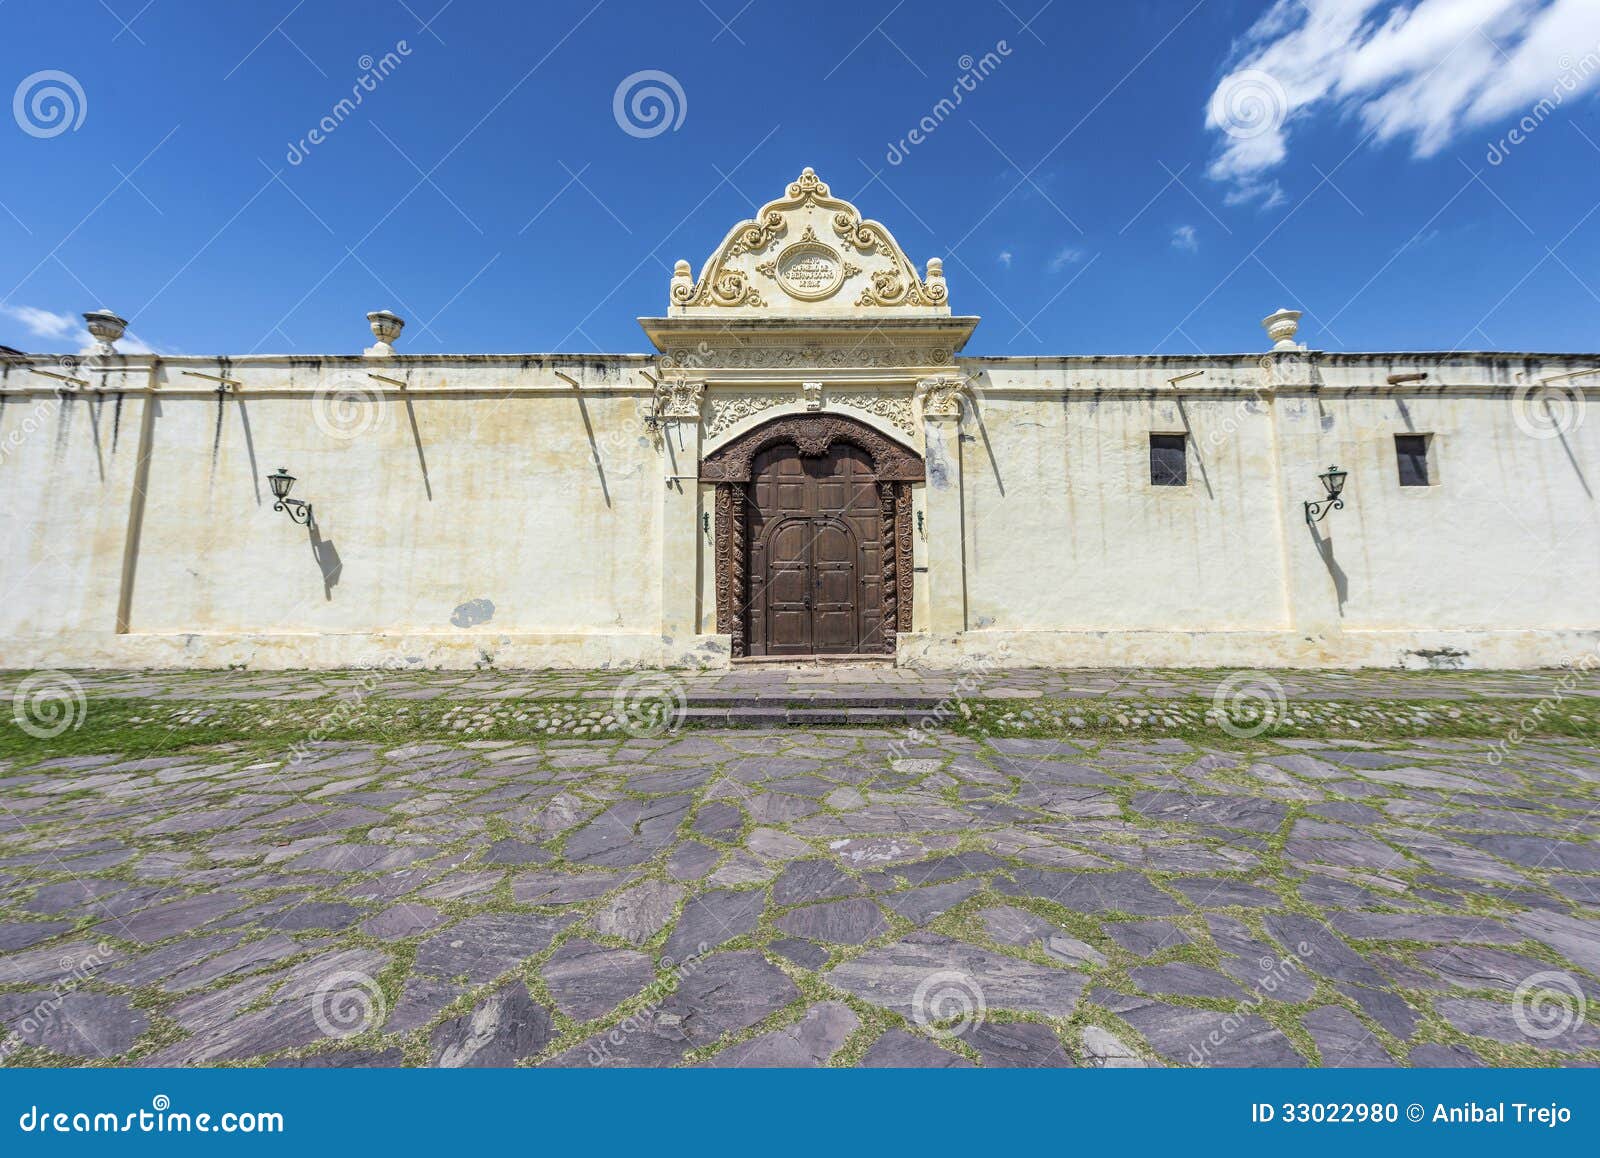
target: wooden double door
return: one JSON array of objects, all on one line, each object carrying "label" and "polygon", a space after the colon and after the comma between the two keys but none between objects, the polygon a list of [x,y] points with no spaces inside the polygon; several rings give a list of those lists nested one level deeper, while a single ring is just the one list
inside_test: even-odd
[{"label": "wooden double door", "polygon": [[780,444],[759,452],[752,462],[748,489],[749,595],[748,654],[759,657],[884,652],[884,514],[871,456],[854,445],[836,441],[822,455],[802,456],[793,444]]}]

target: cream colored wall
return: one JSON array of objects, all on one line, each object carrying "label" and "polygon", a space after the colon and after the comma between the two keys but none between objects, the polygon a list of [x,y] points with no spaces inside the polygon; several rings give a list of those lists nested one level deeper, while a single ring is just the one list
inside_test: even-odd
[{"label": "cream colored wall", "polygon": [[[0,391],[0,667],[28,662],[33,642],[92,632],[107,636],[115,632],[129,514],[146,400],[139,393],[60,397],[53,391]],[[16,371],[0,370],[0,385],[15,386]]]},{"label": "cream colored wall", "polygon": [[[668,477],[694,473],[701,447],[691,410],[665,427],[670,454],[644,425],[654,361],[640,356],[163,360],[119,359],[64,398],[51,380],[14,364],[0,370],[0,666],[337,666],[397,660],[431,666],[725,665],[727,640],[715,633],[713,546],[703,527],[712,491]],[[920,417],[913,442],[928,453],[930,483],[917,489],[915,631],[901,637],[901,663],[1497,667],[1550,665],[1600,644],[1593,594],[1600,571],[1600,421],[1541,438],[1517,384],[1596,366],[1595,357],[1289,355],[1261,357],[972,359],[959,367],[975,387],[961,418]],[[1149,486],[1149,432],[1187,432],[1191,450],[1186,488]],[[1392,435],[1432,433],[1437,486],[1399,488]],[[1346,507],[1308,529],[1301,508],[1330,462],[1350,470]],[[281,465],[300,478],[293,495],[314,503],[316,534],[273,511],[264,476]],[[762,388],[796,393],[762,417],[805,410],[796,382],[764,375]],[[1426,384],[1389,387],[1387,375],[1427,371]],[[708,396],[744,387],[706,371]]]},{"label": "cream colored wall", "polygon": [[[1305,476],[1326,458],[1350,470],[1345,509],[1331,514],[1323,525],[1332,536],[1334,558],[1346,576],[1342,620],[1348,630],[1418,627],[1474,629],[1552,628],[1600,625],[1595,596],[1600,570],[1600,516],[1595,490],[1600,487],[1600,429],[1584,424],[1560,437],[1535,438],[1517,426],[1509,397],[1412,394],[1389,397],[1353,396],[1322,408],[1306,398],[1280,401],[1286,462],[1297,463]],[[1433,486],[1401,487],[1398,481],[1394,434],[1432,433],[1429,455]]]},{"label": "cream colored wall", "polygon": [[[1021,664],[1529,666],[1555,665],[1600,645],[1600,615],[1592,598],[1600,572],[1600,431],[1580,419],[1594,398],[1579,381],[1561,379],[1578,412],[1555,428],[1527,391],[1528,384],[1600,365],[1595,357],[1289,354],[1273,358],[973,359],[962,363],[975,392],[961,422],[965,590],[930,593],[935,605],[959,601],[963,631],[932,631],[902,642],[902,661],[936,666],[978,660]],[[1188,486],[1152,487],[1148,478],[1148,436],[1153,432],[1189,435]],[[1435,486],[1400,487],[1393,440],[1396,433],[1430,433]],[[1343,508],[1308,528],[1302,503],[1323,496],[1317,476],[1334,463],[1350,471]],[[1427,373],[1427,382],[1395,386],[1389,375]],[[929,528],[930,539],[943,550],[945,528]]]},{"label": "cream colored wall", "polygon": [[[642,432],[609,445],[600,470],[590,461],[575,398],[567,394],[386,395],[368,404],[371,427],[352,439],[329,436],[313,418],[318,401],[305,395],[162,400],[154,431],[142,549],[129,626],[132,631],[376,631],[403,625],[412,632],[450,632],[456,608],[479,600],[494,604],[491,617],[469,629],[479,633],[655,630],[657,592],[637,579],[658,565],[658,460]],[[263,475],[281,464],[300,478],[293,495],[314,502],[315,527],[308,531],[275,512]],[[587,400],[591,421],[604,430],[631,420],[636,398],[610,396]]]},{"label": "cream colored wall", "polygon": [[[1286,627],[1288,623],[1278,533],[1278,501],[1271,480],[1271,417],[1264,406],[1242,416],[1237,435],[1208,443],[1234,409],[1230,400],[1161,395],[1133,398],[1067,394],[1044,387],[1052,372],[1042,367],[1033,373],[992,372],[963,428],[968,624],[973,628],[1194,630]],[[1149,480],[1149,433],[1188,433],[1191,449],[1187,487],[1151,487]],[[1006,387],[1040,387],[1040,393],[1021,394]]]},{"label": "cream colored wall", "polygon": [[[457,667],[483,662],[571,665],[666,662],[707,641],[661,639],[662,459],[640,415],[650,387],[637,372],[643,358],[365,362],[359,359],[165,360],[149,394],[148,370],[104,376],[62,400],[24,369],[8,367],[0,419],[0,467],[4,652],[0,665],[94,663],[314,665],[411,660]],[[264,476],[281,465],[299,478],[292,496],[313,503],[314,527],[298,526],[276,511]],[[143,432],[148,458],[141,485],[136,469]],[[238,385],[218,391],[211,379],[229,378]]]}]

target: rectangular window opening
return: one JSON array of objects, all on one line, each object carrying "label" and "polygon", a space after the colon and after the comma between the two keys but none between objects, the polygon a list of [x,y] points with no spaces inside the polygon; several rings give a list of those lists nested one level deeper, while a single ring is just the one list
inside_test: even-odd
[{"label": "rectangular window opening", "polygon": [[1428,455],[1431,436],[1419,434],[1401,434],[1395,436],[1399,483],[1402,487],[1431,485],[1431,480]]},{"label": "rectangular window opening", "polygon": [[1150,480],[1152,486],[1187,486],[1186,445],[1186,436],[1182,434],[1152,434],[1150,436]]}]

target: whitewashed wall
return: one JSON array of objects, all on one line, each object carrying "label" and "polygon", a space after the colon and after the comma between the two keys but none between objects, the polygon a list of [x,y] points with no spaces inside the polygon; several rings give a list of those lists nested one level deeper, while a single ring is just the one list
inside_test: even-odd
[{"label": "whitewashed wall", "polygon": [[[641,422],[650,358],[125,359],[71,395],[21,365],[0,367],[0,666],[327,666],[400,662],[444,666],[725,665],[727,641],[715,632],[713,548],[704,526],[709,491],[669,480],[695,471],[693,424],[671,428],[667,454]],[[929,419],[916,441],[930,453],[930,484],[917,492],[915,632],[901,637],[901,663],[1518,667],[1556,664],[1600,645],[1600,412],[1589,393],[1589,417],[1552,430],[1518,385],[1599,365],[1596,357],[1283,355],[1264,365],[1259,357],[974,359],[961,364],[977,388],[958,425]],[[1151,487],[1147,441],[1151,431],[1189,435],[1188,486]],[[1397,480],[1393,435],[1431,433],[1435,486],[1402,489]],[[273,511],[265,476],[281,465],[300,478],[293,495],[315,504],[314,532]],[[1350,471],[1345,507],[1308,529],[1301,503],[1322,496],[1317,475],[1333,462]],[[1428,382],[1390,387],[1385,377],[1418,371]]]},{"label": "whitewashed wall", "polygon": [[[168,360],[159,364],[151,395],[149,370],[92,376],[95,388],[58,400],[51,383],[13,366],[0,418],[0,463],[4,664],[244,664],[273,667],[410,660],[450,666],[683,662],[660,635],[662,459],[639,416],[650,387],[636,372],[643,359],[474,359],[374,366],[359,359]],[[299,478],[292,495],[314,504],[311,529],[275,512],[265,475],[282,465]],[[409,382],[404,389],[368,377],[374,369]],[[199,373],[240,383],[225,392]]]},{"label": "whitewashed wall", "polygon": [[[1520,385],[1600,364],[1594,357],[1291,355],[1280,358],[972,360],[965,364],[978,389],[961,425],[961,481],[966,575],[960,633],[931,633],[905,643],[902,659],[937,665],[976,659],[1049,664],[1552,666],[1600,645],[1600,616],[1594,596],[1600,575],[1600,423],[1583,424],[1581,410],[1558,423]],[[1148,449],[1151,432],[1189,435],[1188,486],[1151,486]],[[1394,435],[1430,433],[1431,487],[1399,486]],[[1333,463],[1349,471],[1344,507],[1308,528],[1302,503],[1324,496],[1317,476]],[[1427,372],[1428,381],[1391,387],[1388,375]],[[1595,403],[1575,382],[1561,387],[1581,407]],[[1169,380],[1196,370],[1205,374],[1172,385]]]}]

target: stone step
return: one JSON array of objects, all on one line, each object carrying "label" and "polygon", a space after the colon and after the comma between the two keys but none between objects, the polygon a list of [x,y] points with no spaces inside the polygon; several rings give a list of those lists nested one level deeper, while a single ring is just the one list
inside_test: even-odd
[{"label": "stone step", "polygon": [[944,697],[888,692],[851,692],[796,694],[789,692],[776,692],[770,695],[729,693],[689,692],[684,700],[690,708],[728,708],[757,707],[769,710],[788,708],[829,710],[880,709],[925,713],[934,710],[942,701]]},{"label": "stone step", "polygon": [[927,716],[925,710],[874,706],[844,706],[788,707],[779,701],[764,706],[746,701],[732,706],[692,706],[684,712],[683,721],[688,724],[703,726],[751,727],[855,725],[898,728],[915,726]]}]

